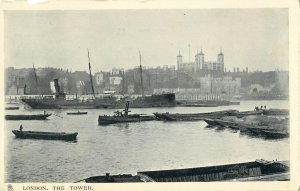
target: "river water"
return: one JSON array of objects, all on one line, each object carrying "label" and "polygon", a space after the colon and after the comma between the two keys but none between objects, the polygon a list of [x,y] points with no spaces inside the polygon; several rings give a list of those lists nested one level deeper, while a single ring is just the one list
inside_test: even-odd
[{"label": "river water", "polygon": [[[114,174],[124,174],[129,173],[135,175],[138,171],[161,170],[196,167],[221,164],[252,161],[256,159],[276,160],[289,160],[289,139],[268,140],[261,138],[244,135],[228,129],[222,130],[215,128],[206,128],[206,123],[202,121],[192,122],[167,122],[153,121],[137,123],[111,125],[107,126],[98,126],[98,114],[112,114],[114,110],[103,109],[80,111],[88,111],[87,115],[72,116],[65,113],[78,110],[48,110],[54,114],[44,121],[6,121],[5,128],[5,182],[72,182],[92,176],[103,175],[107,172]],[[205,112],[233,109],[237,109],[241,111],[253,110],[255,106],[265,105],[269,108],[288,108],[288,101],[241,101],[242,105],[206,108],[179,107],[165,108],[131,109],[133,113],[141,113],[150,114],[154,112],[186,113]],[[44,140],[16,139],[11,131],[19,128],[22,123],[24,130],[65,132],[78,132],[77,142],[52,141]],[[26,110],[22,108],[17,111],[7,111],[7,114],[27,113],[42,114],[43,110]]]}]

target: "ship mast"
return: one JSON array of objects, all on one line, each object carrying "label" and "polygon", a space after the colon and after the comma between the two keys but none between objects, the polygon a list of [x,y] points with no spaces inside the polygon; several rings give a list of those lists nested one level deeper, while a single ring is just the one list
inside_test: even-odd
[{"label": "ship mast", "polygon": [[144,91],[143,82],[142,71],[141,58],[141,54],[139,51],[140,65],[140,71],[141,85],[142,95],[144,98]]},{"label": "ship mast", "polygon": [[89,70],[90,76],[91,86],[94,98],[95,98],[95,93],[93,83],[91,71],[90,58],[89,54],[89,50],[88,49],[88,53],[89,65]]},{"label": "ship mast", "polygon": [[36,83],[37,93],[39,94],[40,93],[38,87],[38,80],[35,68],[34,63],[33,66],[34,75]]}]

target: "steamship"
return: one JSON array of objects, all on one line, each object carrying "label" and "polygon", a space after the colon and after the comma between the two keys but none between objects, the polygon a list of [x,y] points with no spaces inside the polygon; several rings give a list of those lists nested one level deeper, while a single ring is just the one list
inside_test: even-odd
[{"label": "steamship", "polygon": [[88,52],[89,64],[89,68],[90,78],[93,94],[93,99],[81,100],[77,99],[70,100],[66,99],[66,94],[61,91],[58,81],[58,79],[54,79],[55,97],[50,96],[46,96],[39,98],[22,98],[21,101],[29,106],[33,109],[95,109],[100,108],[117,109],[124,108],[127,101],[130,101],[131,108],[139,108],[162,107],[172,107],[176,106],[175,93],[155,94],[148,96],[144,96],[143,85],[142,73],[141,58],[140,54],[140,71],[142,91],[142,97],[132,98],[129,96],[120,98],[120,99],[115,96],[111,95],[107,95],[100,98],[95,96],[95,93],[92,78],[90,60]]},{"label": "steamship", "polygon": [[124,97],[119,99],[115,96],[110,95],[106,96],[100,98],[96,97],[92,99],[83,100],[77,99],[70,100],[66,99],[66,94],[59,91],[58,79],[54,79],[55,83],[56,90],[55,97],[50,96],[46,96],[38,98],[22,98],[21,101],[29,106],[33,109],[96,109],[100,108],[115,109],[119,109],[124,108],[126,101],[130,101],[132,108],[139,108],[162,107],[173,107],[176,105],[175,98],[175,94],[171,93],[153,95],[149,96],[144,96],[136,98]]}]

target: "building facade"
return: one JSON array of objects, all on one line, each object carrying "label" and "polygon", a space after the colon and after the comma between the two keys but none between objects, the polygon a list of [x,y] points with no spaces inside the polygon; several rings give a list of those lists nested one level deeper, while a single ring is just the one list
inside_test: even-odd
[{"label": "building facade", "polygon": [[184,101],[182,100],[188,101],[211,100],[229,100],[236,96],[237,95],[239,95],[241,86],[241,80],[240,78],[236,78],[234,79],[230,76],[215,78],[209,75],[205,77],[201,77],[199,80],[199,87],[191,88],[158,88],[154,89],[154,93],[158,94],[163,93],[168,93],[166,92],[175,93],[176,95],[176,99],[179,100]]}]

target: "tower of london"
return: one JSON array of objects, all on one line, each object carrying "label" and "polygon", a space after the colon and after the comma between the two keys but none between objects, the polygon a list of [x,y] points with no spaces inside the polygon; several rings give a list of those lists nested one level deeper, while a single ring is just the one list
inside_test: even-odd
[{"label": "tower of london", "polygon": [[217,60],[215,61],[205,61],[205,54],[201,51],[195,55],[195,60],[192,62],[183,62],[183,57],[180,53],[180,50],[177,58],[177,71],[179,72],[183,72],[191,74],[199,73],[200,74],[222,74],[224,71],[224,54],[223,54],[221,49],[220,53],[217,56]]}]

